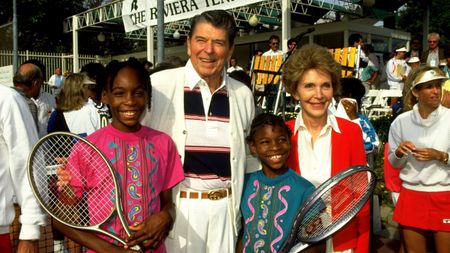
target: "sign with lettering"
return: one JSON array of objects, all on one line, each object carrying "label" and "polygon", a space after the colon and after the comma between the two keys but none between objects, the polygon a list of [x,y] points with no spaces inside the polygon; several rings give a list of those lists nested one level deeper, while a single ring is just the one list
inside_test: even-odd
[{"label": "sign with lettering", "polygon": [[[164,0],[164,22],[167,23],[190,18],[205,11],[217,9],[221,9],[226,10],[248,5],[263,1],[261,0]],[[157,0],[124,0],[122,8],[122,16],[126,32],[129,32],[149,26],[155,26],[157,23]]]},{"label": "sign with lettering", "polygon": [[6,66],[0,67],[0,84],[3,85],[9,86],[13,86],[13,74],[14,76],[13,69],[13,65],[10,65]]},{"label": "sign with lettering", "polygon": [[148,16],[147,0],[124,0],[122,6],[122,17],[126,33],[127,32],[147,27],[149,22],[147,18]]}]

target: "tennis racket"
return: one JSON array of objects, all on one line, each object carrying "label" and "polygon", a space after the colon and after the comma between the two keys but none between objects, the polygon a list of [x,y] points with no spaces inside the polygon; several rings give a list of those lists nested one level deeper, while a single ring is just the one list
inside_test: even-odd
[{"label": "tennis racket", "polygon": [[[131,234],[124,216],[119,182],[116,174],[109,161],[99,149],[88,141],[74,134],[63,132],[56,132],[47,135],[40,139],[33,149],[28,160],[29,179],[32,189],[40,204],[52,217],[64,224],[73,228],[97,232],[112,238],[117,243],[125,245],[127,243],[121,238],[132,235]],[[117,216],[126,234],[120,236],[105,229],[105,225]],[[70,178],[68,185],[61,187],[56,186],[58,179],[56,174],[58,169],[62,169]],[[140,247],[136,246],[131,249],[140,251]]]},{"label": "tennis racket", "polygon": [[293,224],[292,229],[280,252],[286,252],[295,253],[303,250],[312,244],[321,241],[336,232],[351,220],[360,210],[372,194],[376,185],[376,176],[367,166],[353,166],[337,174],[329,179],[318,187],[305,202],[299,210]]}]

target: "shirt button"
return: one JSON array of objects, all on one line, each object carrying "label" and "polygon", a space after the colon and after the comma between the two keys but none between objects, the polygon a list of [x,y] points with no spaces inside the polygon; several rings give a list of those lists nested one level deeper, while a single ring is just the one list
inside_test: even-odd
[{"label": "shirt button", "polygon": [[184,131],[181,133],[186,134],[187,134],[187,131],[186,130],[182,130]]}]

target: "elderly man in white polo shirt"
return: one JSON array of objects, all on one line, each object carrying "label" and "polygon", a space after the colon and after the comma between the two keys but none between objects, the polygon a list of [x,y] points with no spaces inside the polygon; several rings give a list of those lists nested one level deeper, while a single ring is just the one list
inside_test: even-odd
[{"label": "elderly man in white polo shirt", "polygon": [[197,253],[202,252],[234,252],[238,233],[241,225],[240,204],[245,171],[258,168],[258,162],[248,151],[245,139],[249,132],[255,109],[253,96],[249,88],[242,83],[229,77],[225,70],[226,61],[234,51],[235,23],[233,16],[223,10],[205,11],[191,20],[191,29],[187,41],[187,52],[190,58],[184,67],[162,71],[151,75],[152,89],[152,111],[144,117],[143,124],[169,134],[175,142],[183,162],[185,178],[173,192],[176,203],[176,218],[172,233],[166,240],[167,252]]}]

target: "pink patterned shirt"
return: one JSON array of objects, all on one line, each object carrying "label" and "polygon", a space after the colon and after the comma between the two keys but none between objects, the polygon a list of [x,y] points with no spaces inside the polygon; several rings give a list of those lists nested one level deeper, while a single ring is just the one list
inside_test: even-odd
[{"label": "pink patterned shirt", "polygon": [[[163,191],[171,188],[184,179],[182,164],[175,145],[169,136],[163,133],[144,126],[137,132],[129,133],[122,132],[109,125],[88,136],[87,139],[98,147],[105,155],[110,162],[117,173],[122,196],[122,201],[124,209],[124,215],[129,226],[133,226],[143,222],[149,216],[160,211],[161,204],[159,194]],[[122,238],[126,238],[127,236],[117,217],[113,217],[108,223],[102,226],[102,228],[115,234]],[[72,176],[71,185],[75,187],[83,185],[87,187],[97,184],[101,180],[92,176],[86,176],[88,182],[84,184]],[[94,168],[84,167],[82,173],[86,175],[91,175]],[[112,196],[103,189],[98,189],[97,193],[105,197]],[[165,252],[164,243],[161,243],[159,248],[153,252]],[[99,204],[88,200],[88,204],[90,209]],[[108,237],[103,237],[111,243],[113,240]],[[73,154],[70,159],[74,159]],[[96,217],[90,217],[91,220]]]}]

